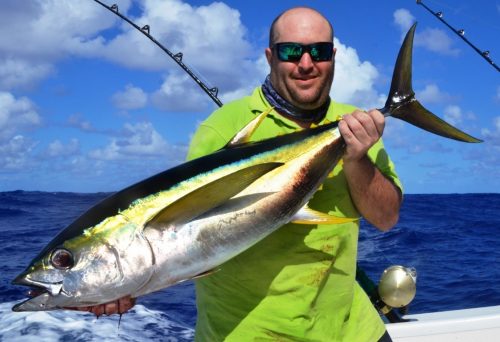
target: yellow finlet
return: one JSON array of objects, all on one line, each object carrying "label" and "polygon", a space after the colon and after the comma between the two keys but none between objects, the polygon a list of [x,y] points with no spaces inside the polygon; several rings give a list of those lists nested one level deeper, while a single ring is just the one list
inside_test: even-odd
[{"label": "yellow finlet", "polygon": [[300,224],[314,225],[321,224],[339,224],[357,221],[360,217],[351,218],[347,217],[340,217],[317,211],[310,208],[306,205],[292,218],[291,223]]},{"label": "yellow finlet", "polygon": [[201,273],[191,278],[192,279],[198,279],[203,277],[208,276],[220,270],[219,268],[215,269],[212,269]]},{"label": "yellow finlet", "polygon": [[233,147],[248,142],[255,131],[259,126],[265,118],[275,107],[269,107],[269,108],[250,121],[250,122],[239,131],[233,137],[225,146],[225,148],[229,147]]}]

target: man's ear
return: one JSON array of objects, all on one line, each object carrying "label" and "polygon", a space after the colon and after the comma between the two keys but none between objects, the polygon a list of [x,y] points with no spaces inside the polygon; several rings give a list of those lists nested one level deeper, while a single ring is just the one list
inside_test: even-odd
[{"label": "man's ear", "polygon": [[265,49],[265,53],[267,61],[269,66],[271,66],[272,55],[272,51],[269,47]]}]

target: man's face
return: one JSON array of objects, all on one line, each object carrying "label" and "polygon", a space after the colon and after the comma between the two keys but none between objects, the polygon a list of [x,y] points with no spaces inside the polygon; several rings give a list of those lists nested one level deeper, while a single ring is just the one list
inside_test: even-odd
[{"label": "man's face", "polygon": [[[272,84],[279,94],[292,104],[297,107],[304,109],[314,109],[324,104],[328,97],[334,73],[334,58],[330,61],[313,61],[309,53],[304,53],[299,61],[295,62],[286,62],[278,60],[276,49],[266,48],[266,56],[271,68],[270,76]],[[309,13],[295,13],[282,17],[276,24],[277,39],[274,43],[285,42],[295,42],[303,44],[309,44],[319,42],[327,42],[331,41],[331,32],[329,24],[322,18]]]}]

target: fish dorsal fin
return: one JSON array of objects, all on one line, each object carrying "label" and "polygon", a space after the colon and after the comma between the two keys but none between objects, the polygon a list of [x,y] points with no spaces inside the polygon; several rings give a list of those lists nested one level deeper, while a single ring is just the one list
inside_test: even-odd
[{"label": "fish dorsal fin", "polygon": [[243,190],[256,180],[265,174],[282,165],[282,163],[277,163],[271,162],[250,166],[227,175],[200,187],[185,195],[161,210],[150,220],[146,224],[145,228],[164,229],[175,224],[189,221],[220,205]]},{"label": "fish dorsal fin", "polygon": [[299,210],[292,218],[291,223],[315,225],[320,224],[338,224],[351,222],[356,221],[360,219],[359,217],[353,218],[348,218],[335,216],[325,213],[314,210],[310,208],[306,205]]},{"label": "fish dorsal fin", "polygon": [[249,141],[251,137],[255,131],[259,126],[267,115],[273,110],[272,106],[265,111],[260,114],[253,119],[246,125],[226,144],[224,148],[232,147],[240,145]]}]

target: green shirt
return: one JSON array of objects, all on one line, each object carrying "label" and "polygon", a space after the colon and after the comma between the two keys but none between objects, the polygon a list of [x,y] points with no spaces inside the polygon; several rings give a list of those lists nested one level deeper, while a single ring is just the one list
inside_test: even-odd
[{"label": "green shirt", "polygon": [[[220,266],[220,270],[208,276],[196,280],[197,310],[196,341],[377,341],[385,331],[384,324],[364,292],[355,280],[359,222],[333,225],[309,225],[287,224],[244,252]],[[270,107],[258,86],[252,95],[227,104],[216,111],[201,124],[191,142],[188,159],[196,158],[221,149],[243,127],[257,115]],[[341,162],[334,169],[309,203],[310,208],[340,216],[353,217],[360,216],[350,198]],[[292,132],[301,129],[296,124],[273,111],[263,121],[252,136],[254,141]],[[385,176],[401,188],[393,165],[383,147],[382,141],[378,141],[369,151],[369,156]],[[340,115],[352,112],[356,107],[332,102],[324,120],[334,121]]]}]

